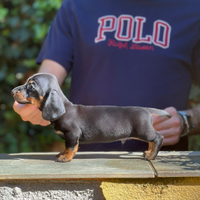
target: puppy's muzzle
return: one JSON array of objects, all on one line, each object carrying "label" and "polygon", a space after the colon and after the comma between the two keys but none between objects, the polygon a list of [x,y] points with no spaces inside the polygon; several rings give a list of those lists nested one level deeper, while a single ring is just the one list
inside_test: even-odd
[{"label": "puppy's muzzle", "polygon": [[16,88],[14,88],[11,92],[12,95],[17,102],[21,104],[30,104],[30,102],[25,98],[21,92],[21,91]]}]

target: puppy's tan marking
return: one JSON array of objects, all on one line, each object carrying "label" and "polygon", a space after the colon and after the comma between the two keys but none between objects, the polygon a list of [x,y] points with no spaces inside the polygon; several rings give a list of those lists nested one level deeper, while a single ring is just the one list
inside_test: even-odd
[{"label": "puppy's tan marking", "polygon": [[148,150],[144,152],[144,155],[143,155],[145,158],[150,156],[151,152],[153,148],[154,144],[153,142],[149,142],[148,144],[149,144]]},{"label": "puppy's tan marking", "polygon": [[14,97],[15,97],[15,100],[26,103],[29,103],[29,100],[24,97],[21,92],[17,92]]},{"label": "puppy's tan marking", "polygon": [[156,151],[157,153],[156,149],[157,151],[155,144],[156,143],[150,142],[149,141],[150,151],[149,150],[145,157],[145,159],[150,160],[154,160],[155,159]]},{"label": "puppy's tan marking", "polygon": [[36,98],[28,97],[27,99],[30,103],[31,101],[31,104],[35,105],[39,107],[40,107],[43,100],[43,98],[41,95],[39,100],[34,99]]},{"label": "puppy's tan marking", "polygon": [[66,149],[62,152],[57,155],[58,159],[56,160],[59,162],[68,162],[72,160],[76,152],[78,151],[79,142],[77,139],[77,144],[74,148],[70,148]]}]

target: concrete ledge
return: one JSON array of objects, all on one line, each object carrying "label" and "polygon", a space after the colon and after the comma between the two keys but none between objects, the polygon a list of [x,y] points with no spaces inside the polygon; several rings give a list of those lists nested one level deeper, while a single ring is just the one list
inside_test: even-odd
[{"label": "concrete ledge", "polygon": [[56,153],[30,153],[8,154],[0,154],[0,200],[6,200],[10,199],[14,200],[31,199],[45,200],[58,199],[81,200],[132,200],[136,199],[139,200],[156,200],[164,199],[171,200],[178,199],[180,200],[185,199],[198,200],[200,195],[200,152],[160,152],[156,160],[150,162],[143,160],[142,153],[130,152],[78,152],[73,160],[68,163],[58,163],[54,161]]},{"label": "concrete ledge", "polygon": [[65,163],[59,163],[54,161],[55,159],[56,153],[29,153],[7,154],[1,154],[0,157],[1,166],[0,171],[0,179],[53,179],[86,178],[154,178],[154,173],[151,167],[148,162],[142,159],[142,153],[116,152],[78,152],[75,157],[71,162]]},{"label": "concrete ledge", "polygon": [[159,177],[200,177],[200,152],[196,152],[188,151],[186,152],[160,152],[159,155],[156,160],[150,161],[153,163],[152,164],[156,170],[158,178]]},{"label": "concrete ledge", "polygon": [[78,152],[73,160],[67,163],[59,163],[54,161],[55,159],[56,153],[28,153],[6,154],[0,154],[0,161],[1,165],[0,170],[0,180],[13,179],[53,179],[86,178],[143,178],[166,177],[200,177],[200,152],[160,152],[156,160],[150,162],[146,161],[142,157],[142,153],[132,152]]}]

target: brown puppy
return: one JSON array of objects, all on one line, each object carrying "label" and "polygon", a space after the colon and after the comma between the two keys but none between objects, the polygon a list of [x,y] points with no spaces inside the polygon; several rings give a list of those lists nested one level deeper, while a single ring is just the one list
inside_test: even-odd
[{"label": "brown puppy", "polygon": [[82,143],[102,143],[128,139],[138,139],[149,143],[149,149],[144,152],[144,158],[147,160],[155,159],[162,145],[163,136],[156,132],[152,125],[152,119],[151,115],[157,115],[167,117],[172,117],[165,111],[152,108],[134,107],[101,106],[92,106],[74,105],[68,100],[62,92],[57,81],[56,77],[50,74],[39,73],[30,77],[25,84],[15,88],[12,90],[12,94],[15,100],[21,104],[32,104],[37,105],[42,112],[43,119],[50,121],[56,133],[65,140],[66,149],[58,155],[57,162],[67,162],[72,160],[78,149],[79,142]]}]

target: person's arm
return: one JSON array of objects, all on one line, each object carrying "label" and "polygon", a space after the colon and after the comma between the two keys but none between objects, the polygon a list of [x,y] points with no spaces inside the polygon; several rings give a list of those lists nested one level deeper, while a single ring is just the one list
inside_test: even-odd
[{"label": "person's arm", "polygon": [[187,110],[183,111],[186,112],[190,117],[191,115],[191,119],[193,126],[194,124],[194,130],[190,132],[189,136],[190,135],[196,135],[200,134],[200,104],[196,104],[198,105],[196,106],[192,109]]},{"label": "person's arm", "polygon": [[40,68],[38,72],[41,73],[49,73],[55,75],[58,81],[60,86],[61,86],[67,76],[67,72],[63,66],[56,62],[55,61],[46,59],[46,60],[43,61]]},{"label": "person's arm", "polygon": [[[42,118],[42,113],[38,108],[38,107],[34,105],[30,105],[26,104],[26,105],[19,104],[19,103],[15,101],[13,105],[13,107],[14,111],[20,115],[23,121],[28,121],[32,123],[32,124],[46,126],[50,124],[51,123],[47,121]],[[62,84],[64,80],[67,76],[67,73],[65,69],[58,63],[54,61],[50,60],[44,60],[42,63],[40,68],[38,72],[41,73],[50,73],[56,76],[60,85]]]},{"label": "person's arm", "polygon": [[[181,135],[184,129],[184,122],[181,116],[179,115],[177,110],[173,107],[169,107],[165,109],[165,110],[170,113],[172,117],[168,119],[168,118],[153,116],[154,127],[160,134],[164,136],[163,146],[173,145],[179,142]],[[198,104],[195,108],[183,111],[186,112],[189,116],[190,114],[192,122],[195,127],[194,130],[188,135],[199,134],[200,134],[200,104]]]}]

